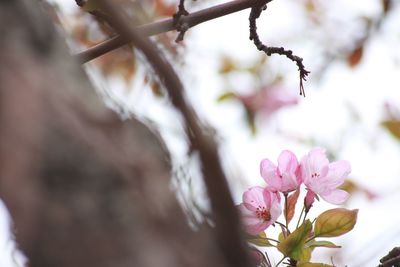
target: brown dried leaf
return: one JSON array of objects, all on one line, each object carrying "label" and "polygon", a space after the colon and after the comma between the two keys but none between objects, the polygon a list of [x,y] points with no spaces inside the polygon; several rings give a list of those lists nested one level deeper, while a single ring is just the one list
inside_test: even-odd
[{"label": "brown dried leaf", "polygon": [[388,130],[391,134],[399,140],[400,140],[400,121],[396,120],[387,120],[382,122],[382,126]]},{"label": "brown dried leaf", "polygon": [[362,58],[363,54],[363,45],[359,45],[361,46],[356,47],[350,54],[347,58],[347,63],[348,63],[350,67],[354,67],[359,64]]},{"label": "brown dried leaf", "polygon": [[295,207],[300,193],[300,190],[298,189],[290,195],[287,200],[287,211],[285,206],[284,213],[286,217],[287,222],[290,223],[290,222],[294,216],[295,211]]},{"label": "brown dried leaf", "polygon": [[382,5],[383,13],[386,14],[387,14],[389,10],[390,10],[392,5],[392,1],[390,0],[383,0],[381,1]]}]

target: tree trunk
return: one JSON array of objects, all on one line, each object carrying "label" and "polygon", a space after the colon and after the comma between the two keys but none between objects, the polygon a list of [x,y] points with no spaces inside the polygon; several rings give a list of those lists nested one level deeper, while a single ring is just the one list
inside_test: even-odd
[{"label": "tree trunk", "polygon": [[196,232],[191,230],[173,192],[170,191],[170,168],[168,154],[159,138],[151,130],[138,120],[121,121],[118,115],[107,109],[95,93],[84,72],[68,53],[64,43],[35,1],[12,0],[0,2],[0,196],[6,204],[13,219],[18,244],[27,256],[31,267],[78,267],[161,266],[165,267],[194,266],[227,266],[215,244],[212,231],[206,225]]}]

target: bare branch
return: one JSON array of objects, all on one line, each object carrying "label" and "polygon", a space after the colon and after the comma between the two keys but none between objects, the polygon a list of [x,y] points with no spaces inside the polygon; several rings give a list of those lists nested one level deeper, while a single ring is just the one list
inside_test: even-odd
[{"label": "bare branch", "polygon": [[[218,5],[195,12],[191,13],[186,16],[181,17],[181,23],[188,27],[188,29],[201,23],[221,17],[233,13],[252,7],[254,4],[254,0],[235,0],[230,2]],[[120,36],[116,36],[82,52],[78,53],[76,56],[81,63],[85,63],[122,46],[130,42],[130,39],[125,39]],[[139,26],[134,30],[142,35],[150,36],[174,30],[178,30],[173,18]]]},{"label": "bare branch", "polygon": [[188,29],[188,25],[183,22],[183,17],[189,15],[188,11],[185,9],[184,2],[186,0],[180,0],[178,7],[178,11],[173,15],[174,24],[179,34],[175,41],[178,42],[182,41],[184,39],[184,35]]},{"label": "bare branch", "polygon": [[380,263],[378,267],[385,267],[400,266],[400,247],[395,247],[385,256],[380,260]]},{"label": "bare branch", "polygon": [[253,41],[258,50],[262,51],[269,56],[275,54],[284,55],[292,61],[295,62],[298,67],[299,72],[300,76],[300,81],[299,85],[300,89],[300,95],[305,96],[303,81],[305,81],[307,76],[310,72],[306,70],[303,63],[303,59],[293,54],[293,52],[282,47],[270,47],[262,43],[258,35],[257,30],[257,26],[256,21],[260,16],[262,11],[267,8],[266,4],[272,0],[257,0],[251,10],[249,18],[250,26],[250,40],[254,40]]}]

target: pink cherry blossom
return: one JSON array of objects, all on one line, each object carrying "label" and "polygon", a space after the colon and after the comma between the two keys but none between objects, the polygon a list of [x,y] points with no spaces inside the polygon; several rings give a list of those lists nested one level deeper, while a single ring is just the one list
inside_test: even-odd
[{"label": "pink cherry blossom", "polygon": [[289,106],[296,105],[298,102],[298,96],[293,94],[282,88],[274,86],[267,86],[256,92],[248,95],[238,95],[239,98],[247,108],[253,112],[261,112],[267,115],[269,115],[275,112],[284,107]]},{"label": "pink cherry blossom", "polygon": [[[347,200],[349,194],[345,191],[337,188],[344,182],[351,170],[350,164],[346,161],[343,160],[330,163],[326,156],[325,150],[320,148],[313,149],[305,156],[301,160],[300,166],[301,170],[301,176],[304,183],[309,190],[318,195],[326,201],[333,204],[340,204]],[[309,203],[313,202],[309,199],[307,199]]]},{"label": "pink cherry blossom", "polygon": [[282,212],[279,199],[277,194],[271,191],[267,188],[257,187],[253,187],[246,191],[243,195],[243,203],[239,205],[243,220],[243,223],[245,227],[247,232],[252,235],[256,235],[263,231],[277,220],[277,219]]},{"label": "pink cherry blossom", "polygon": [[261,175],[272,190],[281,192],[285,193],[290,192],[296,190],[300,186],[301,182],[301,177],[299,174],[299,164],[297,158],[291,151],[285,150],[281,152],[281,153],[278,159],[278,166],[276,167],[269,159],[265,159],[261,161],[260,167],[260,171]]}]

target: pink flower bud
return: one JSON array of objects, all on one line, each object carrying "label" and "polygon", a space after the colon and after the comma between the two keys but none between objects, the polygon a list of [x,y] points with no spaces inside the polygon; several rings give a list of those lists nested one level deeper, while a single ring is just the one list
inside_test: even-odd
[{"label": "pink flower bud", "polygon": [[313,191],[309,190],[308,190],[305,198],[304,199],[305,212],[308,212],[312,206],[313,203],[315,199],[315,193]]}]

